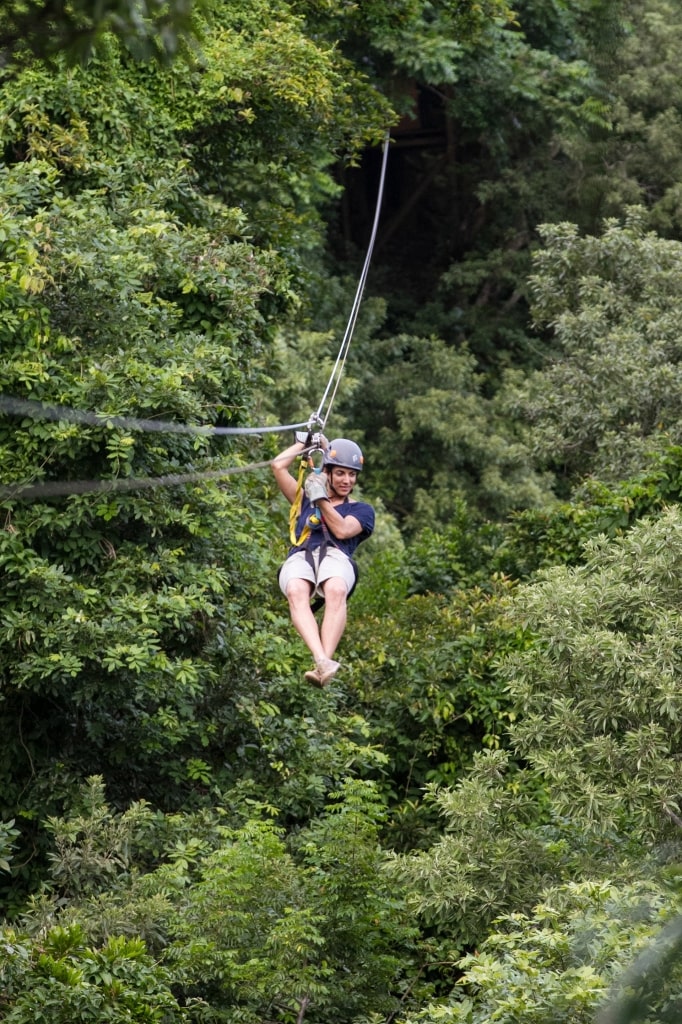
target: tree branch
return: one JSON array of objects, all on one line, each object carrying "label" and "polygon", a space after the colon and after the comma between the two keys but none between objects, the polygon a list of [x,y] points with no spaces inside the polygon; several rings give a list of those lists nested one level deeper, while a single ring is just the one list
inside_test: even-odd
[{"label": "tree branch", "polygon": [[309,996],[304,996],[301,1001],[300,1006],[299,1012],[296,1019],[296,1024],[303,1024],[304,1019],[307,1008],[309,1004],[310,1000]]},{"label": "tree branch", "polygon": [[663,810],[678,827],[682,828],[682,818],[681,818],[671,810],[668,806],[664,805]]}]

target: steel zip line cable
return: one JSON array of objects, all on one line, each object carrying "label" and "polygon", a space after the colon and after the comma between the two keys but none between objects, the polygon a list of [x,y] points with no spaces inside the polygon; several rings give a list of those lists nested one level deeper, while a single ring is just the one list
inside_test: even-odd
[{"label": "steel zip line cable", "polygon": [[182,423],[121,416],[76,409],[58,405],[47,405],[36,401],[19,399],[0,395],[0,411],[13,415],[60,422],[70,422],[102,427],[127,429],[148,432],[175,433],[208,436],[237,435],[254,435],[270,433],[283,433],[306,427],[307,421],[284,425],[252,427],[226,427],[198,426]]},{"label": "steel zip line cable", "polygon": [[[377,234],[383,196],[390,139],[390,135],[388,131],[384,139],[381,169],[373,225],[369,243],[346,329],[327,385],[317,410],[311,417],[311,424],[319,424],[323,430],[328,420],[341,378],[355,327],[370,266],[375,242]],[[323,409],[333,383],[334,387],[326,411],[323,416]]]},{"label": "steel zip line cable", "polygon": [[78,494],[103,494],[181,485],[221,479],[227,476],[243,473],[270,466],[271,460],[240,466],[182,474],[169,474],[157,477],[127,477],[108,479],[68,481],[47,481],[35,484],[17,484],[0,487],[0,501],[38,498],[62,497]]},{"label": "steel zip line cable", "polygon": [[61,497],[79,494],[105,494],[136,490],[152,489],[159,487],[176,486],[207,481],[218,481],[225,477],[270,467],[278,458],[243,465],[181,474],[167,474],[156,477],[124,477],[108,479],[67,481],[46,481],[35,484],[17,482],[0,487],[0,501],[19,500],[47,497]]}]

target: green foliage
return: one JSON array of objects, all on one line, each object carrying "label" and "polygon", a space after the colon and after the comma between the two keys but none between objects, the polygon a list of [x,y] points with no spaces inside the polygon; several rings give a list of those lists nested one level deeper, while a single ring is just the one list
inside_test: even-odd
[{"label": "green foliage", "polygon": [[20,834],[18,829],[14,828],[14,820],[0,822],[0,871],[5,872],[10,870],[10,868],[16,837]]},{"label": "green foliage", "polygon": [[463,44],[479,38],[491,21],[498,19],[504,22],[513,15],[505,0],[483,0],[479,3],[463,5],[452,0],[368,0],[362,3],[337,4],[331,0],[316,3],[309,0],[294,0],[292,7],[306,16],[314,32],[322,31],[333,40],[340,39],[345,50],[351,53],[359,64],[362,57],[378,78],[391,80],[391,76],[406,74],[438,86],[456,80]]},{"label": "green foliage", "polygon": [[598,219],[610,216],[620,217],[628,205],[641,204],[651,211],[651,223],[662,233],[678,237],[680,228],[680,111],[682,98],[677,70],[682,44],[682,26],[677,5],[666,0],[647,0],[646,4],[627,2],[619,5],[620,30],[611,35],[614,45],[609,45],[605,37],[594,41],[591,51],[592,63],[611,93],[608,130],[596,128],[582,137],[575,135],[568,141],[566,151],[575,169],[571,197],[592,221],[581,220],[581,225],[595,231]]},{"label": "green foliage", "polygon": [[[230,582],[223,564],[241,565],[232,600],[244,599],[260,566],[253,556],[240,556],[249,485],[231,489],[199,485],[169,497],[163,491],[105,498],[85,495],[30,505],[8,500],[0,543],[5,570],[2,669],[6,684],[2,723],[7,736],[4,770],[16,779],[2,788],[11,807],[24,767],[35,780],[53,760],[75,760],[85,772],[102,767],[99,757],[133,775],[140,768],[129,756],[136,749],[146,762],[211,728],[195,719],[203,690],[216,682],[213,650],[232,612],[223,595]],[[5,342],[0,373],[4,393],[78,408],[202,422],[229,419],[242,407],[251,379],[239,369],[239,353],[261,345],[258,296],[275,282],[248,244],[198,228],[184,227],[149,193],[142,207],[129,199],[112,212],[98,193],[69,199],[56,190],[52,173],[30,161],[6,175],[3,201],[11,217],[5,221]],[[97,427],[5,417],[0,429],[0,458],[5,482],[162,475],[182,467],[204,468],[224,465],[226,446],[182,435],[143,435]],[[28,723],[22,739],[9,740],[18,714]],[[223,523],[239,522],[239,535],[223,541]],[[265,516],[251,515],[253,536],[266,529]],[[186,282],[205,305],[184,304]],[[121,324],[127,329],[127,349],[120,345]],[[45,700],[52,703],[51,716],[44,714]]]},{"label": "green foliage", "polygon": [[[2,142],[9,159],[0,177],[3,348],[0,375],[3,394],[102,412],[218,426],[242,422],[268,346],[271,322],[294,304],[284,259],[247,241],[245,214],[211,198],[190,161],[186,137],[216,99],[212,92],[189,102],[187,89],[167,111],[159,108],[158,84],[172,73],[129,65],[111,42],[86,69],[46,71],[38,65],[4,76]],[[257,595],[276,564],[265,538],[270,531],[262,484],[254,477],[226,485],[213,484],[36,502],[7,501],[0,544],[5,573],[0,658],[4,696],[0,717],[3,808],[23,822],[23,850],[46,845],[36,834],[42,817],[59,814],[84,775],[104,773],[117,801],[127,806],[131,793],[167,805],[205,799],[211,786],[248,778],[249,747],[258,751],[258,731],[250,707],[265,699],[262,682],[252,684],[253,665],[259,657]],[[5,483],[145,477],[234,466],[260,454],[244,445],[178,434],[144,434],[101,426],[5,416],[0,424],[0,462]],[[298,70],[310,63],[310,75],[294,97],[280,78],[258,101],[271,113],[273,103],[294,104],[302,129],[306,87],[316,92],[324,75],[325,57],[302,39]],[[347,762],[352,742],[338,754],[327,730],[316,769],[297,776],[299,806],[319,805],[334,765]],[[40,861],[22,855],[11,899],[17,901]],[[329,81],[324,99],[329,141],[334,132],[334,93]],[[259,60],[266,61],[267,19],[254,30]],[[257,762],[284,762],[284,739]],[[266,131],[246,147],[252,160],[268,139]],[[265,670],[268,679],[287,665],[275,655]],[[307,739],[298,739],[301,762],[311,769]],[[247,73],[257,74],[254,53],[246,50]]]},{"label": "green foliage", "polygon": [[[666,925],[679,908],[679,896],[656,881],[638,881],[623,885],[591,880],[550,889],[529,914],[512,914],[498,920],[496,930],[479,950],[460,959],[457,966],[464,973],[449,1003],[432,1005],[405,1022],[480,1024],[493,1020],[515,1021],[521,1024],[538,1024],[550,1020],[563,1024],[592,1024],[600,1007],[602,1012],[595,1018],[601,1022],[647,1020],[672,1023],[679,1016],[679,964],[673,961],[670,971],[651,971],[674,935]],[[642,953],[641,971],[624,971],[636,953]],[[622,1001],[604,1009],[612,990],[623,991]],[[624,1014],[626,1005],[631,1012],[636,1007],[644,1013],[642,1017]],[[652,955],[651,944],[660,946]]]},{"label": "green foliage", "polygon": [[[390,103],[408,114],[406,75],[420,86],[425,128],[442,129],[443,156],[402,146],[376,284],[384,293],[364,306],[333,429],[360,437],[367,454],[366,495],[381,511],[341,648],[345,671],[326,692],[311,691],[300,677],[302,653],[273,578],[284,549],[284,509],[270,478],[4,504],[0,732],[0,855],[7,910],[16,925],[1,936],[2,1019],[192,1021],[347,1023],[366,1020],[587,1021],[626,963],[679,908],[676,894],[641,878],[654,842],[673,879],[680,812],[677,577],[682,526],[664,504],[679,500],[676,244],[645,233],[636,215],[597,238],[578,236],[628,198],[652,203],[656,226],[677,230],[677,12],[660,0],[639,10],[594,0],[520,3],[513,23],[505,4],[210,0],[194,15],[202,44],[171,67],[131,61],[125,3],[112,36],[76,6],[83,44],[98,43],[86,68],[22,60],[2,69],[0,201],[0,385],[4,395],[199,425],[297,419],[315,407],[341,333],[356,274],[320,258],[321,228],[340,192],[334,161],[353,161],[396,120]],[[26,417],[0,419],[2,483],[149,476],[235,467],[273,453],[275,446]],[[528,335],[526,269],[540,220],[549,224],[533,281],[539,338]],[[673,1013],[678,969],[672,956],[643,999]],[[466,995],[425,1006],[460,975]],[[665,46],[659,95],[649,71]],[[139,47],[155,46],[152,8]],[[553,501],[553,472],[572,502]],[[7,57],[11,5],[0,17]],[[45,38],[68,44],[70,24]],[[157,48],[177,45],[172,29]]]},{"label": "green foliage", "polygon": [[2,981],[0,1008],[3,1020],[15,1024],[92,1024],[105,1020],[117,1024],[182,1024],[197,1019],[190,1008],[181,1006],[172,993],[172,974],[151,957],[139,939],[112,938],[99,947],[90,946],[82,930],[75,925],[65,928],[58,926],[51,929],[37,942],[16,930],[5,928],[0,931],[0,977]]},{"label": "green foliage", "polygon": [[104,803],[101,783],[94,778],[84,794],[84,806],[68,818],[50,823],[58,842],[52,864],[56,898],[38,900],[24,922],[37,946],[46,930],[77,931],[82,942],[101,943],[105,934],[120,934],[116,942],[125,946],[123,935],[144,935],[149,948],[155,949],[161,977],[170,972],[187,1005],[210,1006],[211,1019],[261,1021],[274,1011],[286,1022],[302,1012],[312,1020],[350,1022],[360,1013],[395,1013],[406,977],[415,969],[414,996],[426,990],[418,980],[418,935],[399,886],[383,872],[385,857],[378,841],[385,808],[371,783],[347,780],[318,817],[288,839],[253,800],[196,815],[162,816],[141,805],[117,815]]},{"label": "green foliage", "polygon": [[599,851],[596,844],[589,848],[564,823],[549,823],[546,795],[530,774],[515,769],[505,751],[491,750],[474,756],[473,764],[454,788],[438,790],[435,786],[429,787],[429,799],[443,818],[441,835],[425,850],[397,855],[390,869],[410,893],[411,905],[430,929],[435,929],[450,950],[461,951],[479,943],[497,917],[507,912],[530,908],[538,898],[544,886],[592,863]]},{"label": "green foliage", "polygon": [[48,857],[53,883],[62,895],[70,899],[76,899],[105,890],[129,870],[135,846],[140,843],[145,830],[150,830],[153,817],[151,810],[143,801],[135,804],[119,815],[114,814],[104,800],[104,787],[102,777],[90,777],[81,794],[81,806],[74,808],[69,818],[52,818],[47,821],[47,829],[54,837],[55,849]]},{"label": "green foliage", "polygon": [[381,248],[381,291],[388,298],[391,332],[439,336],[450,346],[465,343],[495,387],[505,366],[539,365],[545,346],[528,333],[528,272],[538,224],[574,218],[594,230],[594,211],[581,203],[582,162],[571,158],[570,147],[599,132],[608,133],[611,120],[611,81],[600,77],[593,54],[596,41],[602,49],[620,36],[620,3],[571,2],[514,4],[514,20],[491,19],[473,39],[449,35],[459,43],[455,60],[437,82],[426,78],[437,90],[419,89],[413,129],[428,136],[430,145],[396,159],[394,171],[400,198],[392,210],[387,231],[391,241]]},{"label": "green foliage", "polygon": [[550,788],[552,801],[558,812],[581,820],[583,829],[633,831],[659,839],[670,834],[679,820],[678,795],[681,789],[676,752],[680,746],[678,668],[679,648],[678,597],[676,583],[682,527],[678,510],[670,510],[653,521],[641,521],[623,538],[611,543],[602,537],[587,544],[585,564],[575,569],[560,567],[547,571],[542,580],[518,591],[518,611],[536,638],[529,650],[511,656],[507,672],[512,696],[524,715],[512,728],[515,750],[534,767]]},{"label": "green foliage", "polygon": [[[291,277],[319,236],[315,205],[333,189],[326,169],[338,150],[355,150],[384,124],[388,107],[333,49],[309,37],[286,5],[214,4],[203,11],[203,52],[171,68],[134,64],[115,38],[103,36],[86,67],[28,62],[2,70],[0,201],[0,309],[3,325],[0,383],[4,394],[103,413],[220,426],[243,423],[266,363],[275,322],[286,318],[298,302]],[[303,684],[284,697],[295,663],[291,648],[267,634],[285,631],[284,618],[261,607],[278,558],[269,545],[268,492],[257,476],[216,483],[6,504],[0,550],[5,576],[0,644],[3,809],[22,822],[22,849],[8,906],[16,914],[23,887],[37,884],[47,840],[39,822],[62,814],[84,776],[104,775],[115,802],[124,807],[142,797],[166,807],[202,803],[239,781],[246,796],[269,798],[282,782],[291,820],[322,807],[328,786],[353,762],[375,761],[357,716],[333,715],[299,732]],[[228,469],[263,457],[262,446],[173,433],[154,434],[50,419],[1,417],[0,464],[5,484],[61,480],[119,480]],[[64,887],[92,884],[63,864]]]},{"label": "green foliage", "polygon": [[482,381],[476,373],[475,360],[466,350],[455,350],[436,338],[420,338],[401,336],[373,345],[373,369],[355,389],[345,408],[353,411],[353,424],[364,431],[368,465],[371,469],[372,486],[378,490],[390,510],[406,521],[413,532],[433,523],[443,524],[455,517],[463,499],[473,507],[494,518],[501,517],[512,508],[539,504],[548,497],[548,480],[535,473],[530,464],[527,449],[508,418],[499,417],[495,402],[482,394]]},{"label": "green foliage", "polygon": [[[652,845],[659,844],[661,859],[676,859],[679,782],[675,752],[679,743],[676,687],[678,634],[676,584],[680,526],[678,511],[670,510],[655,520],[643,520],[615,543],[604,537],[587,542],[582,567],[549,569],[538,582],[517,587],[508,612],[511,623],[526,626],[525,641],[493,663],[493,671],[505,681],[506,729],[513,753],[497,750],[475,756],[473,766],[453,789],[435,793],[436,805],[445,818],[445,834],[421,852],[398,856],[394,867],[421,917],[458,950],[478,944],[500,914],[530,912],[546,886],[581,878],[637,877]],[[516,997],[534,1006],[533,989],[523,980]],[[465,1010],[477,1021],[478,999]],[[513,754],[523,767],[514,767]],[[512,944],[515,957],[518,935]]]},{"label": "green foliage", "polygon": [[307,35],[302,21],[284,4],[216,2],[202,10],[202,50],[168,67],[132,62],[112,38],[106,37],[85,68],[63,68],[63,61],[47,68],[38,63],[2,72],[5,112],[0,121],[7,163],[12,164],[29,154],[57,165],[67,190],[106,187],[108,199],[121,199],[125,185],[137,187],[137,206],[145,206],[145,191],[163,189],[167,205],[184,219],[199,221],[212,230],[224,218],[223,203],[232,206],[232,230],[240,233],[247,213],[252,238],[264,248],[275,243],[292,268],[319,244],[322,229],[317,207],[339,191],[327,170],[338,154],[355,155],[366,142],[380,139],[393,115],[387,103],[335,48]]},{"label": "green foliage", "polygon": [[658,1019],[664,1024],[673,1022],[679,1015],[680,1005],[678,990],[679,969],[682,938],[682,917],[677,916],[662,929],[651,944],[643,949],[635,961],[618,981],[616,993],[599,1016],[599,1024],[633,1024],[646,1018],[654,1006]]},{"label": "green foliage", "polygon": [[643,516],[656,515],[671,504],[678,504],[682,495],[680,469],[681,449],[673,445],[661,454],[652,456],[647,463],[647,468],[630,479],[607,484],[590,477],[576,491],[572,500],[539,509],[529,509],[514,513],[498,532],[496,547],[490,552],[491,564],[516,578],[532,576],[538,569],[560,564],[577,564],[582,562],[587,541],[602,534],[611,539],[622,536]]},{"label": "green foliage", "polygon": [[217,0],[206,5],[203,48],[195,61],[175,64],[170,72],[158,68],[149,73],[148,85],[157,107],[171,113],[205,189],[246,210],[256,243],[275,246],[296,264],[318,248],[323,229],[318,210],[339,192],[328,168],[336,158],[355,159],[363,146],[380,141],[395,116],[384,96],[370,86],[363,71],[344,58],[335,43],[307,30],[304,20],[282,0],[274,3]]},{"label": "green foliage", "polygon": [[187,973],[199,991],[212,990],[211,1004],[225,1008],[225,1020],[261,1020],[271,1006],[286,1021],[301,1013],[316,1021],[352,1021],[360,1011],[367,1013],[396,1011],[399,980],[415,935],[401,894],[380,872],[383,856],[378,845],[378,824],[383,809],[368,783],[348,783],[329,805],[326,814],[294,838],[293,853],[288,851],[281,835],[269,824],[252,821],[237,833],[225,833],[223,845],[204,863],[199,879],[184,893],[170,927],[175,937],[168,956],[188,959]]},{"label": "green foliage", "polygon": [[[495,749],[504,744],[511,713],[503,679],[497,673],[496,662],[504,652],[524,647],[527,641],[522,630],[507,616],[506,599],[512,587],[508,580],[494,580],[488,594],[477,588],[457,590],[447,599],[434,593],[405,597],[391,606],[390,616],[368,603],[366,596],[358,594],[358,605],[351,604],[351,619],[344,644],[355,670],[353,687],[370,728],[370,737],[381,741],[387,760],[378,777],[393,810],[387,834],[393,846],[423,845],[430,833],[430,810],[421,806],[421,793],[427,783],[454,785],[479,748]],[[372,590],[373,564],[363,578],[363,585]]]},{"label": "green foliage", "polygon": [[[547,888],[589,879],[633,879],[650,870],[647,848],[638,835],[609,829],[606,820],[601,832],[584,830],[580,815],[562,815],[556,812],[552,782],[533,767],[515,763],[508,751],[489,750],[476,755],[471,766],[454,788],[429,787],[428,798],[442,817],[442,832],[427,849],[396,855],[389,869],[409,891],[411,906],[451,954],[475,948],[493,931],[497,919],[504,914],[530,913]],[[666,853],[674,875],[679,846],[672,843]]]},{"label": "green foliage", "polygon": [[641,213],[633,212],[624,228],[610,221],[601,237],[581,237],[572,225],[555,225],[545,230],[545,247],[536,254],[533,282],[536,321],[553,329],[557,351],[553,361],[510,390],[507,407],[533,425],[528,441],[539,464],[551,467],[572,485],[591,473],[607,481],[622,479],[644,469],[648,456],[678,442],[680,371],[676,305],[679,301],[680,244],[643,232]]},{"label": "green foliage", "polygon": [[182,43],[192,41],[196,35],[196,24],[193,15],[193,4],[184,0],[173,0],[163,3],[158,0],[105,0],[96,4],[91,0],[80,0],[68,5],[56,0],[39,0],[27,5],[13,0],[4,5],[0,17],[0,62],[3,66],[10,62],[23,63],[28,54],[48,58],[63,53],[70,63],[85,62],[92,55],[103,36],[110,32],[116,35],[137,59],[167,60],[175,56]]},{"label": "green foliage", "polygon": [[[227,698],[214,712],[215,736],[205,753],[216,766],[214,780],[231,789],[235,798],[263,803],[281,809],[281,819],[290,826],[299,825],[321,810],[330,789],[348,776],[373,774],[381,770],[387,759],[380,737],[375,735],[364,717],[335,689],[315,703],[311,702],[310,688],[300,674],[307,657],[293,643],[284,650],[279,644],[269,672],[264,673],[258,654],[264,652],[261,646],[252,651],[252,673],[260,682],[250,693],[246,685],[234,700]],[[292,628],[284,619],[275,624],[271,619],[268,626],[284,633]]]}]

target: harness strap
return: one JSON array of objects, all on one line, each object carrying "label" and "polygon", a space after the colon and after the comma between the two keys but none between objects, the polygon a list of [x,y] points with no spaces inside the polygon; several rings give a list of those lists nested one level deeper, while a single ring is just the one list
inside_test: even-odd
[{"label": "harness strap", "polygon": [[[328,547],[331,546],[340,550],[329,530],[324,523],[322,523],[323,535],[323,540],[319,546],[318,565],[320,565],[327,553]],[[351,556],[346,556],[351,564],[355,577],[354,582],[348,593],[347,597],[350,598],[357,584],[359,572],[357,563]],[[324,605],[325,600],[323,595],[317,595],[312,600],[311,605],[313,612],[317,611]],[[316,567],[311,549],[305,547],[304,552],[306,560],[315,573]]]},{"label": "harness strap", "polygon": [[296,526],[298,517],[301,511],[304,481],[307,468],[305,460],[301,458],[295,497],[289,511],[289,531],[291,544],[295,546],[301,546],[308,538],[311,532],[310,526],[305,524],[299,538],[296,537]]}]

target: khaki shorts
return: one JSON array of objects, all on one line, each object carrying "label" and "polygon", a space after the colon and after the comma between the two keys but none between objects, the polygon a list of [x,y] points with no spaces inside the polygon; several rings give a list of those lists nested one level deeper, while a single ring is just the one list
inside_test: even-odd
[{"label": "khaki shorts", "polygon": [[298,551],[289,556],[282,566],[279,573],[279,581],[280,589],[286,595],[289,582],[293,579],[306,579],[314,586],[313,594],[323,595],[322,584],[331,578],[342,578],[346,584],[346,590],[349,594],[356,581],[354,566],[346,554],[336,548],[328,547],[325,556],[319,564],[320,549],[315,549],[311,552],[315,570],[310,564],[305,552]]}]

